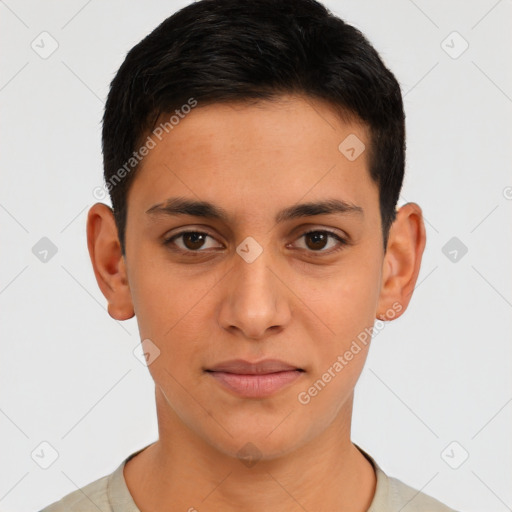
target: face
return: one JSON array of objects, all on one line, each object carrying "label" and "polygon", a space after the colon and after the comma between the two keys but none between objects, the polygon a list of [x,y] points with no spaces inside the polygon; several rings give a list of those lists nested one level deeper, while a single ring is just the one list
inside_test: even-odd
[{"label": "face", "polygon": [[[177,423],[220,452],[234,456],[248,441],[255,445],[264,458],[273,458],[305,445],[334,426],[349,430],[353,389],[363,367],[369,345],[360,341],[373,325],[378,312],[387,267],[383,248],[378,188],[369,175],[366,150],[355,159],[344,139],[370,147],[365,125],[342,122],[326,104],[291,95],[274,102],[198,106],[151,150],[140,167],[128,193],[125,268],[128,293],[149,357],[149,370],[156,384],[159,424],[170,426]],[[226,364],[236,359],[255,364],[269,359],[281,361],[257,368]],[[182,201],[204,203],[194,207]]]}]

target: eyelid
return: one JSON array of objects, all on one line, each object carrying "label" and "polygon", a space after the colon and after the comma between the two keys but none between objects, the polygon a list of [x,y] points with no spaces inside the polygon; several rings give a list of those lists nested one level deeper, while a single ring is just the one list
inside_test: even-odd
[{"label": "eyelid", "polygon": [[327,250],[322,249],[317,251],[305,249],[299,249],[305,251],[309,255],[317,256],[330,255],[338,252],[338,251],[351,244],[350,240],[348,236],[340,233],[328,228],[320,227],[314,227],[305,231],[301,230],[301,234],[295,239],[298,240],[309,234],[314,233],[324,233],[338,241],[338,246],[334,248]]},{"label": "eyelid", "polygon": [[[164,235],[163,240],[163,245],[170,246],[174,244],[174,240],[179,238],[181,236],[192,233],[198,234],[205,235],[209,237],[219,243],[220,243],[214,235],[213,235],[204,228],[188,228],[173,234],[169,235]],[[198,254],[205,253],[208,251],[200,249],[196,251],[183,249],[179,247],[172,249],[178,252],[184,253],[188,254]]]},{"label": "eyelid", "polygon": [[[317,251],[305,249],[298,249],[313,255],[321,255],[334,253],[346,246],[351,244],[350,238],[346,234],[342,234],[328,228],[318,226],[316,227],[307,228],[303,226],[300,230],[300,234],[294,239],[294,241],[298,240],[311,233],[325,233],[329,236],[337,240],[339,244],[337,248],[328,250],[319,250]],[[163,238],[164,245],[171,246],[174,242],[174,240],[184,235],[192,233],[205,235],[218,242],[217,238],[209,232],[206,228],[202,227],[198,228],[190,227],[171,235],[165,235]],[[182,249],[178,247],[172,249],[183,254],[199,254],[206,253],[209,251],[200,249],[195,251],[191,250]]]}]

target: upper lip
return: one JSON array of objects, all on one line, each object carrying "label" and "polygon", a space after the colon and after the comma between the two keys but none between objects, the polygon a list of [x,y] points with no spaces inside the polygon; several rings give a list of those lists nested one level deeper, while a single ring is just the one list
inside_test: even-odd
[{"label": "upper lip", "polygon": [[277,359],[268,359],[257,362],[251,362],[240,359],[231,360],[220,363],[210,368],[207,368],[206,371],[223,372],[237,374],[265,374],[296,370],[304,371],[300,368]]}]

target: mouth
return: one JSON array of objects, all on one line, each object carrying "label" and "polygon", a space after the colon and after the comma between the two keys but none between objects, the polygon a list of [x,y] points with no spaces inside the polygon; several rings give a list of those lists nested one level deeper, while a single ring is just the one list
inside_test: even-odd
[{"label": "mouth", "polygon": [[243,360],[232,360],[221,363],[205,370],[211,377],[225,389],[238,396],[250,398],[264,398],[275,394],[279,391],[290,385],[302,376],[305,370],[296,366],[289,364],[279,360],[272,360],[268,359],[260,362],[254,363]]}]

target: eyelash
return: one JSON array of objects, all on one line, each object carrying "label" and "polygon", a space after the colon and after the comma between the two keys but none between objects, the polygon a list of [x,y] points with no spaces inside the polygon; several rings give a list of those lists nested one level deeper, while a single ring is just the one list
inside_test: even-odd
[{"label": "eyelash", "polygon": [[[305,232],[300,235],[298,239],[299,239],[308,235],[321,233],[326,234],[339,242],[339,246],[335,249],[326,251],[322,250],[316,251],[306,249],[302,249],[314,255],[333,254],[341,250],[346,246],[349,245],[349,241],[336,233],[329,230],[322,230],[318,229]],[[213,236],[206,232],[191,230],[193,231],[183,231],[163,240],[164,245],[177,252],[188,255],[199,256],[203,253],[208,252],[205,250],[199,250],[195,251],[191,250],[187,250],[179,248],[171,247],[176,239],[188,234],[194,234],[205,235],[213,239]]]}]

